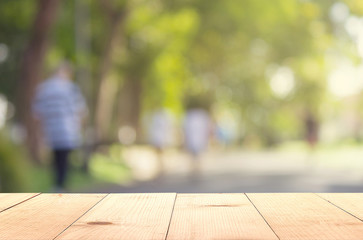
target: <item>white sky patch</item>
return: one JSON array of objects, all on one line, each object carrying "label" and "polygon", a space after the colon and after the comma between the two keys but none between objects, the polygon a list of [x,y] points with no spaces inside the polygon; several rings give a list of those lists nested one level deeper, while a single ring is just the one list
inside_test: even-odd
[{"label": "white sky patch", "polygon": [[336,67],[328,76],[328,87],[331,93],[337,97],[343,98],[351,95],[358,94],[363,88],[363,65],[357,66],[359,67],[354,66],[350,61],[344,61]]},{"label": "white sky patch", "polygon": [[344,26],[347,32],[353,40],[356,45],[357,49],[359,55],[363,58],[363,18],[360,18],[356,16],[350,16],[346,21]]},{"label": "white sky patch", "polygon": [[339,23],[344,22],[344,20],[348,17],[350,13],[349,14],[349,9],[344,3],[340,2],[337,2],[331,7],[330,12],[330,18],[335,22]]},{"label": "white sky patch", "polygon": [[363,24],[363,20],[360,18],[356,16],[349,16],[345,22],[344,26],[349,35],[353,37],[358,37],[361,33]]},{"label": "white sky patch", "polygon": [[293,71],[289,68],[284,66],[285,67],[279,67],[272,75],[270,81],[270,86],[273,92],[277,97],[284,98],[288,96],[294,89],[295,85],[295,79]]},{"label": "white sky patch", "polygon": [[363,36],[361,36],[357,41],[357,49],[360,56],[361,57],[363,58]]}]

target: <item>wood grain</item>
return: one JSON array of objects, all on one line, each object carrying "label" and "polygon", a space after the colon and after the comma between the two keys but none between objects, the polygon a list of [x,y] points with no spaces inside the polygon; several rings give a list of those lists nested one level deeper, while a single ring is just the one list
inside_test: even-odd
[{"label": "wood grain", "polygon": [[256,239],[278,239],[258,212],[244,194],[178,194],[176,201],[167,239]]},{"label": "wood grain", "polygon": [[318,195],[330,202],[341,208],[346,211],[363,221],[363,193],[320,193]]},{"label": "wood grain", "polygon": [[94,194],[42,194],[21,204],[13,207],[5,211],[0,214],[0,239],[8,240],[13,239],[19,240],[26,239],[26,240],[35,239],[39,240],[46,239],[53,239],[66,228],[79,218],[83,214],[101,200],[106,195]]},{"label": "wood grain", "polygon": [[4,211],[10,208],[27,200],[35,196],[39,195],[39,193],[0,193],[0,212]]},{"label": "wood grain", "polygon": [[363,239],[363,223],[356,218],[338,208],[316,195],[307,193],[273,193],[267,194],[263,193],[247,194],[247,195],[275,232],[280,239],[337,239],[341,240],[346,239]]},{"label": "wood grain", "polygon": [[99,240],[106,239],[110,240],[115,239],[165,239],[171,216],[175,200],[176,193],[156,193],[154,194],[113,194],[108,196],[101,202],[81,218],[57,238],[63,240],[68,239],[72,240],[77,239],[92,239]]}]

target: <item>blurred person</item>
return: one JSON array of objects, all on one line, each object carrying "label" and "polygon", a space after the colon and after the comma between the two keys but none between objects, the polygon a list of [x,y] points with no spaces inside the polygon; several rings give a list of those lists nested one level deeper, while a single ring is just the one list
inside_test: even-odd
[{"label": "blurred person", "polygon": [[163,154],[166,147],[170,146],[172,139],[172,118],[169,112],[165,109],[159,109],[152,114],[149,131],[149,137],[150,143],[156,151],[158,160],[158,167],[159,175],[162,175],[164,171]]},{"label": "blurred person", "polygon": [[64,61],[56,70],[53,76],[46,80],[37,87],[35,98],[33,104],[33,111],[35,116],[40,122],[43,128],[43,132],[49,146],[52,150],[54,163],[55,179],[55,191],[64,191],[68,170],[68,166],[69,156],[72,151],[79,147],[81,140],[81,129],[82,121],[87,111],[85,101],[77,85],[72,82],[72,66],[68,63]]},{"label": "blurred person", "polygon": [[229,127],[228,125],[224,125],[223,123],[218,123],[220,124],[216,124],[215,134],[217,139],[223,147],[224,148],[225,148],[229,145],[230,145],[233,139],[233,133]]},{"label": "blurred person", "polygon": [[198,107],[194,108],[194,107],[188,110],[185,117],[184,122],[184,138],[186,150],[191,154],[192,158],[193,174],[199,173],[200,167],[200,155],[206,150],[212,130],[212,122],[210,117],[208,111],[203,108]]},{"label": "blurred person", "polygon": [[310,111],[307,111],[305,115],[304,124],[305,122],[305,137],[310,149],[312,153],[315,149],[316,145],[318,141],[318,121]]}]

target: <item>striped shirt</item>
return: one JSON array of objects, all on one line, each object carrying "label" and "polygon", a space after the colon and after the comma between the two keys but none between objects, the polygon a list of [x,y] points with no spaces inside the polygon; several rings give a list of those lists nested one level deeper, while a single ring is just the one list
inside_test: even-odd
[{"label": "striped shirt", "polygon": [[83,97],[78,87],[72,82],[55,75],[38,86],[33,106],[33,111],[37,117],[41,120],[45,136],[50,146],[54,149],[72,149],[79,146],[81,138],[81,120],[82,112],[86,111],[86,105]]}]

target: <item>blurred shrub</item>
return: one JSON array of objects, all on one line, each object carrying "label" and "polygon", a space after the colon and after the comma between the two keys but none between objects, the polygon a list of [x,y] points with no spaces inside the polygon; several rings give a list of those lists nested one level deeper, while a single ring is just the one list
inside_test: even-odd
[{"label": "blurred shrub", "polygon": [[29,165],[25,152],[22,147],[15,144],[10,141],[3,132],[0,132],[0,192],[20,192],[28,190],[28,173]]},{"label": "blurred shrub", "polygon": [[90,160],[90,171],[91,175],[97,179],[105,182],[109,182],[117,184],[124,184],[130,181],[132,176],[131,170],[126,164],[122,156],[122,146],[116,144],[109,147],[106,153],[97,153],[93,154]]}]

